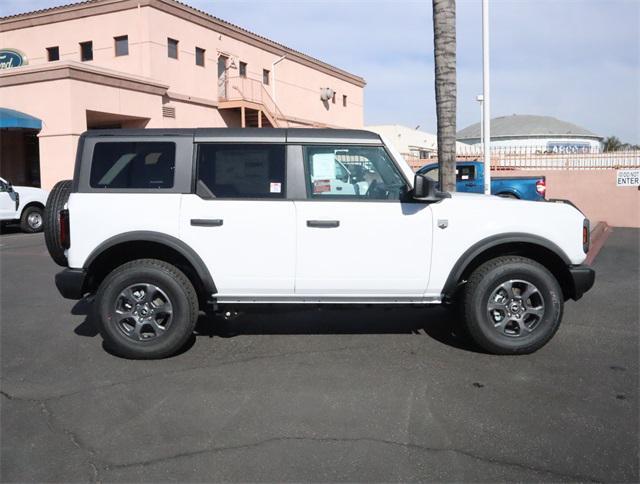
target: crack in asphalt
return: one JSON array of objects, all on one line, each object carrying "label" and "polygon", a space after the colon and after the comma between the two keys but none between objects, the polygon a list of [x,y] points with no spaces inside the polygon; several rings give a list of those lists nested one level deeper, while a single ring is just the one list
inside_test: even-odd
[{"label": "crack in asphalt", "polygon": [[104,470],[119,469],[124,469],[132,467],[146,467],[172,460],[207,454],[254,448],[271,443],[289,441],[303,441],[327,443],[376,443],[432,453],[455,453],[479,461],[495,465],[511,467],[527,471],[531,471],[546,474],[553,478],[557,478],[574,481],[600,482],[599,480],[586,476],[574,474],[567,474],[550,469],[507,460],[483,456],[466,450],[452,447],[432,447],[411,443],[398,442],[391,440],[371,438],[303,437],[274,437],[251,443],[230,446],[212,447],[188,452],[178,453],[170,456],[142,461],[117,464],[107,464]]},{"label": "crack in asphalt", "polygon": [[52,410],[48,408],[45,402],[41,400],[40,405],[41,411],[45,417],[47,425],[51,432],[56,433],[61,433],[66,436],[71,443],[79,450],[87,454],[85,461],[91,468],[93,476],[93,482],[100,482],[100,478],[98,468],[93,461],[96,456],[96,452],[89,446],[83,443],[76,433],[63,426],[56,427],[54,424],[54,416]]},{"label": "crack in asphalt", "polygon": [[27,402],[37,404],[45,418],[46,425],[52,433],[62,433],[75,447],[88,455],[90,459],[86,459],[87,464],[91,467],[93,475],[93,482],[100,482],[98,468],[91,458],[96,457],[96,452],[89,446],[83,443],[76,433],[63,426],[56,427],[54,423],[54,416],[52,410],[46,405],[46,401],[41,399],[26,398],[16,397],[0,389],[0,395],[11,401]]},{"label": "crack in asphalt", "polygon": [[[254,356],[229,360],[221,360],[218,364],[210,365],[201,365],[166,371],[162,371],[126,380],[95,386],[57,395],[45,396],[41,398],[22,397],[9,394],[8,392],[0,390],[0,394],[11,400],[19,400],[37,402],[50,401],[54,401],[89,392],[101,390],[123,385],[127,385],[154,378],[164,376],[171,376],[196,370],[206,369],[211,370],[227,366],[265,359],[293,356],[302,354],[307,355],[328,353],[370,348],[374,345],[361,345],[357,346],[352,346],[312,351],[304,351],[286,352]],[[11,381],[4,379],[5,383]]]}]

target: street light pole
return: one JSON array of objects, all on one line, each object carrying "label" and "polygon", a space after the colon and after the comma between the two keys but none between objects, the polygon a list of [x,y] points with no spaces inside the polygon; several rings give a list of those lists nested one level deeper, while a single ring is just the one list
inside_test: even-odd
[{"label": "street light pole", "polygon": [[489,60],[489,0],[482,0],[482,27],[483,69],[483,87],[482,114],[483,134],[482,132],[484,155],[484,194],[491,194],[491,178],[490,125],[490,83]]},{"label": "street light pole", "polygon": [[483,108],[483,101],[484,99],[482,94],[476,96],[476,101],[478,101],[480,106],[480,131],[481,129],[480,138],[482,144],[484,133],[484,129]]}]

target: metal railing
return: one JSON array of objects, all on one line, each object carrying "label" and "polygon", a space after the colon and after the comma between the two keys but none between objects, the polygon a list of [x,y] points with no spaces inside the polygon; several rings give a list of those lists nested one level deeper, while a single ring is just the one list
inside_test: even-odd
[{"label": "metal railing", "polygon": [[[640,168],[640,150],[603,152],[594,149],[573,153],[563,153],[545,152],[539,147],[496,147],[491,149],[491,164],[492,170],[594,170]],[[471,146],[457,150],[457,160],[483,160],[483,153],[480,146]],[[437,163],[437,156],[426,159],[421,159],[412,154],[403,154],[404,158],[412,168],[417,169],[426,164]]]},{"label": "metal railing", "polygon": [[261,105],[263,109],[273,121],[276,127],[287,127],[288,123],[284,115],[275,102],[261,81],[246,77],[237,76],[233,77],[227,77],[224,81],[224,89],[219,90],[219,101],[234,101],[241,100],[254,103]]}]

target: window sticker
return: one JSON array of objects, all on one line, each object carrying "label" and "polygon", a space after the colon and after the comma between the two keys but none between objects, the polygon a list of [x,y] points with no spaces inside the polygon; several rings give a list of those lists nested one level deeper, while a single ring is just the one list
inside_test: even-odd
[{"label": "window sticker", "polygon": [[312,170],[313,174],[312,176],[314,180],[323,179],[336,179],[336,168],[335,155],[332,153],[317,153],[312,156]]},{"label": "window sticker", "polygon": [[279,182],[271,182],[270,185],[270,193],[281,193],[281,183]]},{"label": "window sticker", "polygon": [[314,180],[313,185],[313,193],[316,194],[330,192],[331,190],[331,185],[330,180],[329,180],[323,179],[325,180]]}]

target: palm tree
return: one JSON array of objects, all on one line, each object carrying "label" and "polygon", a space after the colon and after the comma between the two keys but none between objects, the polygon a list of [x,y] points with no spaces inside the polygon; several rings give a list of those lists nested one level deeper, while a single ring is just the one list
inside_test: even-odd
[{"label": "palm tree", "polygon": [[456,29],[455,0],[433,0],[434,53],[435,67],[435,88],[437,123],[438,160],[439,166],[440,186],[443,191],[455,191],[456,185],[456,48]]}]

